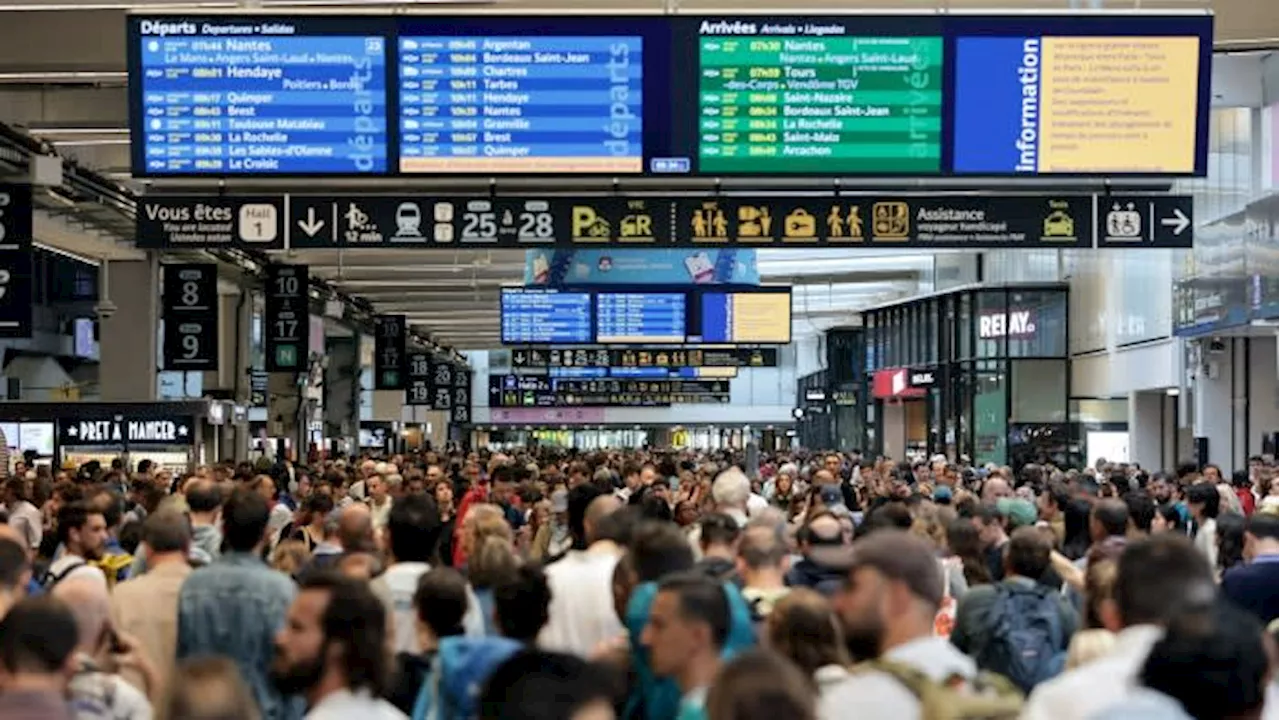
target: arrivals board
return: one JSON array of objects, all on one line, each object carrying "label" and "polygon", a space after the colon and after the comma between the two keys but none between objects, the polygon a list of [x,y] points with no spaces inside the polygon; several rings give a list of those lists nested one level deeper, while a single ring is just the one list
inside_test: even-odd
[{"label": "arrivals board", "polygon": [[568,176],[876,176],[1203,175],[1206,171],[1213,23],[1211,14],[980,15],[942,12],[907,15],[568,15],[449,15],[131,16],[129,23],[131,125],[136,176]]},{"label": "arrivals board", "polygon": [[592,342],[591,294],[583,292],[561,292],[553,290],[503,288],[500,301],[501,337],[503,344],[580,344]]},{"label": "arrivals board", "polygon": [[681,343],[685,341],[687,324],[685,293],[638,292],[628,293],[598,292],[595,297],[596,315],[596,342],[604,344],[628,344]]},{"label": "arrivals board", "polygon": [[134,93],[134,168],[147,175],[317,175],[380,174],[388,172],[386,39],[376,21],[358,18],[269,18],[229,17],[131,19],[130,66]]}]

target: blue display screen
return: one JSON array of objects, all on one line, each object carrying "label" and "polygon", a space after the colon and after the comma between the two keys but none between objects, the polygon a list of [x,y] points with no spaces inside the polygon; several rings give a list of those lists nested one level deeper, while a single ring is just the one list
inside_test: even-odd
[{"label": "blue display screen", "polygon": [[687,337],[686,295],[682,293],[602,293],[596,295],[597,343],[613,344],[684,343]]},{"label": "blue display screen", "polygon": [[541,172],[638,174],[643,171],[643,42],[641,37],[561,36],[533,37],[433,36],[399,38],[400,169],[404,174],[442,173],[532,174]]},{"label": "blue display screen", "polygon": [[503,289],[501,296],[501,339],[504,344],[583,344],[592,342],[591,297],[589,293],[531,289]]},{"label": "blue display screen", "polygon": [[149,175],[216,175],[271,174],[307,175],[380,174],[388,172],[389,140],[387,129],[386,40],[379,34],[325,34],[323,27],[302,21],[261,21],[229,18],[199,20],[140,20],[136,48],[138,103],[133,148],[135,164]]},{"label": "blue display screen", "polygon": [[711,344],[732,342],[733,338],[732,296],[727,293],[708,293],[701,296],[702,341]]}]

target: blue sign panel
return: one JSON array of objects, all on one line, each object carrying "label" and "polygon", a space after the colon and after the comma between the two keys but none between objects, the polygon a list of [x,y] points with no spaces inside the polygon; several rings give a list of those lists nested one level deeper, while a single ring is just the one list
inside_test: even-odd
[{"label": "blue sign panel", "polygon": [[587,293],[564,292],[536,289],[503,289],[501,296],[501,339],[504,344],[584,344],[592,342],[591,296]]},{"label": "blue sign panel", "polygon": [[315,19],[212,18],[200,20],[133,19],[137,26],[131,53],[139,96],[133,119],[135,166],[143,175],[230,175],[253,174],[308,175],[379,174],[388,172],[386,54],[383,36],[358,33],[358,19],[344,18],[338,25]]},{"label": "blue sign panel", "polygon": [[597,342],[607,344],[684,343],[687,335],[686,296],[682,293],[601,293],[596,296],[597,330]]},{"label": "blue sign panel", "polygon": [[526,37],[476,36],[402,37],[399,41],[401,171],[407,174],[430,173],[524,174],[554,172],[640,173],[643,169],[642,38],[635,36],[606,37],[536,36]]},{"label": "blue sign panel", "polygon": [[688,284],[711,285],[758,285],[760,281],[754,249],[699,249],[690,250],[616,249],[559,250],[543,249],[526,251],[525,285],[567,286],[617,284],[630,285],[679,285]]}]

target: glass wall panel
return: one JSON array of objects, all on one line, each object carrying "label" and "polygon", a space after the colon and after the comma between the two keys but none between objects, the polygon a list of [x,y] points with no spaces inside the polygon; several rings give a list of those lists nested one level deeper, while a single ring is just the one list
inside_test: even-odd
[{"label": "glass wall panel", "polygon": [[1059,290],[1035,290],[1031,291],[1009,291],[1008,310],[1004,333],[1008,341],[1008,354],[1013,357],[1063,357],[1067,352],[1067,293]]},{"label": "glass wall panel", "polygon": [[958,352],[955,356],[960,359],[968,359],[974,357],[973,346],[974,334],[976,330],[972,306],[973,302],[973,294],[966,292],[958,298],[959,304],[955,332],[958,339]]},{"label": "glass wall panel", "polygon": [[1067,360],[1015,360],[1010,363],[1011,372],[1012,398],[1010,421],[1014,423],[1059,423],[1067,421]]},{"label": "glass wall panel", "polygon": [[1008,379],[1004,360],[979,363],[973,381],[972,408],[974,445],[972,456],[974,463],[981,464],[989,462],[1000,464],[1006,463],[1008,424]]}]

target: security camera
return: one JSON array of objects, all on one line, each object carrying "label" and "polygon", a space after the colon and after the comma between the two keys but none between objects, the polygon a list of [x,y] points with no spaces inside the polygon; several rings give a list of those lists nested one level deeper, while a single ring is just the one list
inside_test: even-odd
[{"label": "security camera", "polygon": [[110,318],[117,312],[118,308],[111,300],[103,298],[95,305],[93,309],[96,315],[99,320],[105,320]]}]

